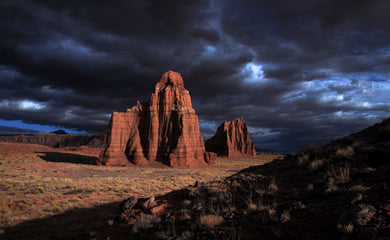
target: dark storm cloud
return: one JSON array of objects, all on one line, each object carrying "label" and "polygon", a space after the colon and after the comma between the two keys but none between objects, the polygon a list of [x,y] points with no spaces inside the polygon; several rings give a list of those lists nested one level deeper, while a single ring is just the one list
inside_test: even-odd
[{"label": "dark storm cloud", "polygon": [[137,100],[146,101],[162,73],[168,70],[181,72],[201,122],[200,127],[205,136],[210,136],[221,122],[243,116],[251,127],[255,144],[278,149],[293,150],[302,143],[337,137],[371,124],[390,114],[388,102],[390,67],[390,5],[388,1],[327,1],[323,0],[281,1],[211,1],[207,0],[129,1],[7,1],[0,2],[0,118],[8,120],[23,120],[28,123],[48,124],[89,131],[104,131],[111,111],[122,111],[134,105]]}]

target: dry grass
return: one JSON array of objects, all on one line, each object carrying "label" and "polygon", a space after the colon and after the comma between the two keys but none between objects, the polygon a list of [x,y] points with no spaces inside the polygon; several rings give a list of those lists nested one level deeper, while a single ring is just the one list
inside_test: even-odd
[{"label": "dry grass", "polygon": [[205,215],[200,217],[200,225],[206,228],[213,228],[223,223],[224,221],[223,217],[218,215]]},{"label": "dry grass", "polygon": [[324,165],[325,161],[326,160],[321,159],[318,159],[314,160],[314,161],[310,163],[310,170],[314,171],[319,169]]},{"label": "dry grass", "polygon": [[273,177],[273,179],[272,177],[268,186],[268,189],[269,193],[273,194],[277,192],[279,188],[276,181],[275,177]]},{"label": "dry grass", "polygon": [[344,165],[340,164],[341,165],[337,168],[336,169],[332,167],[330,169],[330,176],[332,177],[338,182],[342,183],[349,182],[350,178],[350,174],[349,163],[345,163]]},{"label": "dry grass", "polygon": [[338,230],[343,233],[348,234],[352,233],[354,228],[355,227],[351,224],[347,224],[343,225],[344,224],[341,224],[337,225]]},{"label": "dry grass", "polygon": [[298,166],[302,166],[308,162],[309,160],[310,154],[308,153],[302,153],[298,156],[297,161]]},{"label": "dry grass", "polygon": [[[255,158],[240,159],[218,158],[216,165],[206,168],[142,168],[120,167],[109,167],[86,164],[79,164],[71,163],[73,155],[78,155],[81,160],[85,157],[90,158],[97,155],[88,155],[78,152],[52,149],[36,145],[0,143],[0,228],[15,225],[29,219],[45,217],[61,213],[74,208],[88,208],[121,200],[130,196],[147,197],[151,195],[161,194],[192,185],[197,181],[202,182],[208,182],[220,180],[250,166],[259,165],[272,161],[278,155],[266,155]],[[71,162],[45,161],[45,152],[53,151],[61,158]],[[10,147],[14,151],[9,151]]]},{"label": "dry grass", "polygon": [[280,219],[281,223],[286,223],[290,221],[290,214],[288,210],[287,210],[283,211],[283,212]]},{"label": "dry grass", "polygon": [[336,156],[339,157],[352,157],[354,155],[354,151],[353,147],[349,146],[348,146],[344,148],[338,148],[335,153]]}]

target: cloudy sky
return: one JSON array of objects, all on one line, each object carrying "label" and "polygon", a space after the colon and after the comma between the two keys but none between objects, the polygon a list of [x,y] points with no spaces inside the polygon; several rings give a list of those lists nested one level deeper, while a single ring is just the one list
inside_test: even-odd
[{"label": "cloudy sky", "polygon": [[307,142],[325,142],[359,130],[390,116],[390,2],[386,0],[359,1],[355,0],[282,0],[265,1],[211,0],[77,1],[37,1],[1,0],[0,5],[0,124],[2,128],[15,127],[46,131],[61,128],[90,132],[104,132],[112,111],[122,111],[136,104],[136,100],[147,101],[161,75],[168,70],[180,72],[192,97],[193,106],[199,116],[201,130],[205,138],[210,137],[222,122],[243,116],[250,128],[252,139],[257,147],[288,151],[293,151]]}]

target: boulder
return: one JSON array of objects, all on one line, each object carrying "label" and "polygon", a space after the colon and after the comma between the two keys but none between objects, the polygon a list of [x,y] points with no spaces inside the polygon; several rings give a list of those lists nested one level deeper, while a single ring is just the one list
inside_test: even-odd
[{"label": "boulder", "polygon": [[207,151],[217,153],[218,156],[235,157],[249,157],[256,156],[256,151],[253,143],[250,138],[250,134],[245,121],[241,116],[233,121],[225,122],[219,126],[214,136],[206,141],[205,145]]},{"label": "boulder", "polygon": [[184,87],[183,79],[179,73],[171,71],[164,73],[160,81],[156,84],[155,89],[148,102],[144,103],[136,102],[138,104],[125,112],[114,112],[112,116],[106,132],[103,148],[97,164],[116,166],[134,164],[140,166],[149,166],[158,163],[174,167],[200,167],[209,165],[215,161],[215,156],[206,152],[204,145],[203,138],[200,133],[198,118],[192,106],[190,94]]}]

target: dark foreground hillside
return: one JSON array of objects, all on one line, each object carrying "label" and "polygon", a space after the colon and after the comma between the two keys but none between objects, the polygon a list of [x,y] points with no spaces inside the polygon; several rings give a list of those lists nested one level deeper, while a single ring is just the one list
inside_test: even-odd
[{"label": "dark foreground hillside", "polygon": [[153,199],[141,199],[131,198],[124,201],[117,219],[110,227],[98,230],[92,239],[119,239],[123,238],[138,239],[311,239],[390,239],[390,119],[379,124],[324,146],[307,146],[300,153],[294,154],[265,165],[248,168],[220,182],[204,185],[200,184]]}]

